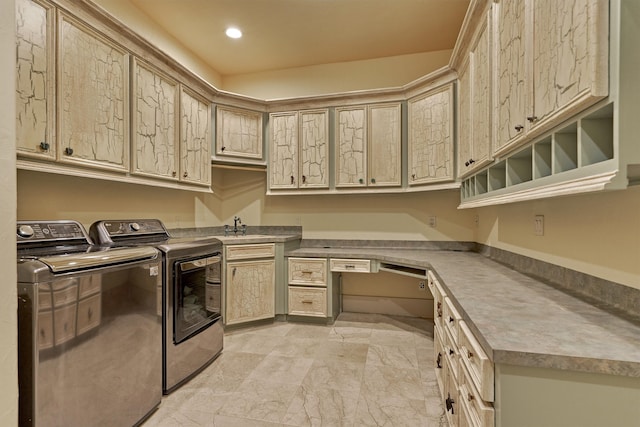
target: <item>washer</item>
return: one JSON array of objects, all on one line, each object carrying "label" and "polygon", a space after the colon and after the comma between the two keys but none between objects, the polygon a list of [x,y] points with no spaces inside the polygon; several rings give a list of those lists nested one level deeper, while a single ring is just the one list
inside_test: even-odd
[{"label": "washer", "polygon": [[134,220],[103,220],[95,222],[90,228],[90,236],[99,243],[114,246],[151,245],[161,251],[163,262],[163,297],[162,301],[163,337],[163,392],[167,395],[207,366],[223,351],[223,331],[221,311],[221,278],[222,242],[214,237],[194,238],[172,238],[162,222],[157,219],[136,219]]},{"label": "washer", "polygon": [[90,425],[113,426],[135,425],[147,418],[159,404],[162,397],[161,308],[157,303],[162,287],[160,253],[150,245],[128,248],[107,248],[93,245],[81,223],[66,221],[22,221],[17,224],[19,426],[73,426]]}]

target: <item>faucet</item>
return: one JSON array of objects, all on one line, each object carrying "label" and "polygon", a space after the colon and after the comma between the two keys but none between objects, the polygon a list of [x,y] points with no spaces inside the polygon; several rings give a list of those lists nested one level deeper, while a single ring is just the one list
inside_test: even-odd
[{"label": "faucet", "polygon": [[[227,236],[230,231],[233,231],[235,237],[236,236],[237,236],[238,231],[241,231],[242,235],[246,235],[246,225],[241,223],[243,222],[242,221],[240,217],[236,216],[234,216],[234,225],[232,229],[229,225],[224,224],[224,235]],[[240,227],[237,225],[241,224],[241,226]]]},{"label": "faucet", "polygon": [[234,225],[233,229],[234,235],[237,235],[238,229],[238,224],[242,224],[241,219],[240,217],[236,216],[234,216]]}]

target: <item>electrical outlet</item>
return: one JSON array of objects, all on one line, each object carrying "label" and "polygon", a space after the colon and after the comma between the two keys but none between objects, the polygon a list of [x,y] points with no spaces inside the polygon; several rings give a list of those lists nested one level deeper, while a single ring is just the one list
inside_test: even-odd
[{"label": "electrical outlet", "polygon": [[536,215],[534,218],[534,234],[537,236],[544,236],[544,216],[542,215]]},{"label": "electrical outlet", "polygon": [[425,290],[425,281],[419,281],[419,287],[418,285],[419,290]]},{"label": "electrical outlet", "polygon": [[432,228],[436,228],[437,224],[436,216],[429,216],[428,219],[428,225]]}]

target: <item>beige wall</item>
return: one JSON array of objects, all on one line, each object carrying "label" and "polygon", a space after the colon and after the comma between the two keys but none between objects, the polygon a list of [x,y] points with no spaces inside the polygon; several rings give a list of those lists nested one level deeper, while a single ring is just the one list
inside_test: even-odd
[{"label": "beige wall", "polygon": [[263,99],[274,99],[337,93],[373,89],[400,87],[447,65],[451,54],[451,50],[439,51],[367,60],[302,67],[298,68],[232,76],[225,76],[222,81],[224,90]]},{"label": "beige wall", "polygon": [[[640,190],[640,186],[621,191],[596,193],[468,210],[458,210],[459,196],[458,191],[442,191],[418,193],[375,195],[370,194],[336,195],[266,196],[266,176],[264,172],[225,170],[214,168],[214,194],[195,193],[119,183],[22,171],[18,172],[18,218],[76,219],[88,226],[97,219],[158,217],[170,227],[216,226],[232,222],[233,215],[239,215],[247,225],[302,225],[304,238],[311,239],[455,240],[474,241],[546,261],[640,289]],[[533,219],[535,215],[545,215],[545,236],[534,236]],[[428,226],[430,216],[436,216],[437,227]]]},{"label": "beige wall", "polygon": [[2,280],[0,284],[0,338],[2,343],[0,349],[0,419],[3,426],[17,426],[18,414],[17,357],[17,296],[15,231],[16,208],[15,133],[15,14],[13,1],[1,1],[0,6],[0,59],[0,97],[3,101],[0,105],[0,223],[0,271],[2,271]]},{"label": "beige wall", "polygon": [[178,61],[182,65],[215,87],[220,88],[222,83],[220,74],[216,71],[212,69],[199,58],[186,48],[177,40],[160,27],[132,3],[115,0],[91,0],[128,27],[133,29],[141,36],[161,50]]},{"label": "beige wall", "polygon": [[[478,242],[514,252],[583,272],[640,289],[640,187],[632,187],[626,190],[588,194],[518,203],[478,209],[479,223],[477,237]],[[544,236],[534,236],[534,215],[544,215]]]}]

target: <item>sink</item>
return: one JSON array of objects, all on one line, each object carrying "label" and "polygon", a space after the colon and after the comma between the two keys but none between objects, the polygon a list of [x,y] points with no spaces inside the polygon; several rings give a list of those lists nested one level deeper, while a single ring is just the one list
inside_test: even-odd
[{"label": "sink", "polygon": [[271,235],[256,234],[240,235],[235,235],[231,234],[227,236],[215,236],[220,239],[237,240],[242,240],[260,238],[267,238],[274,237]]}]

